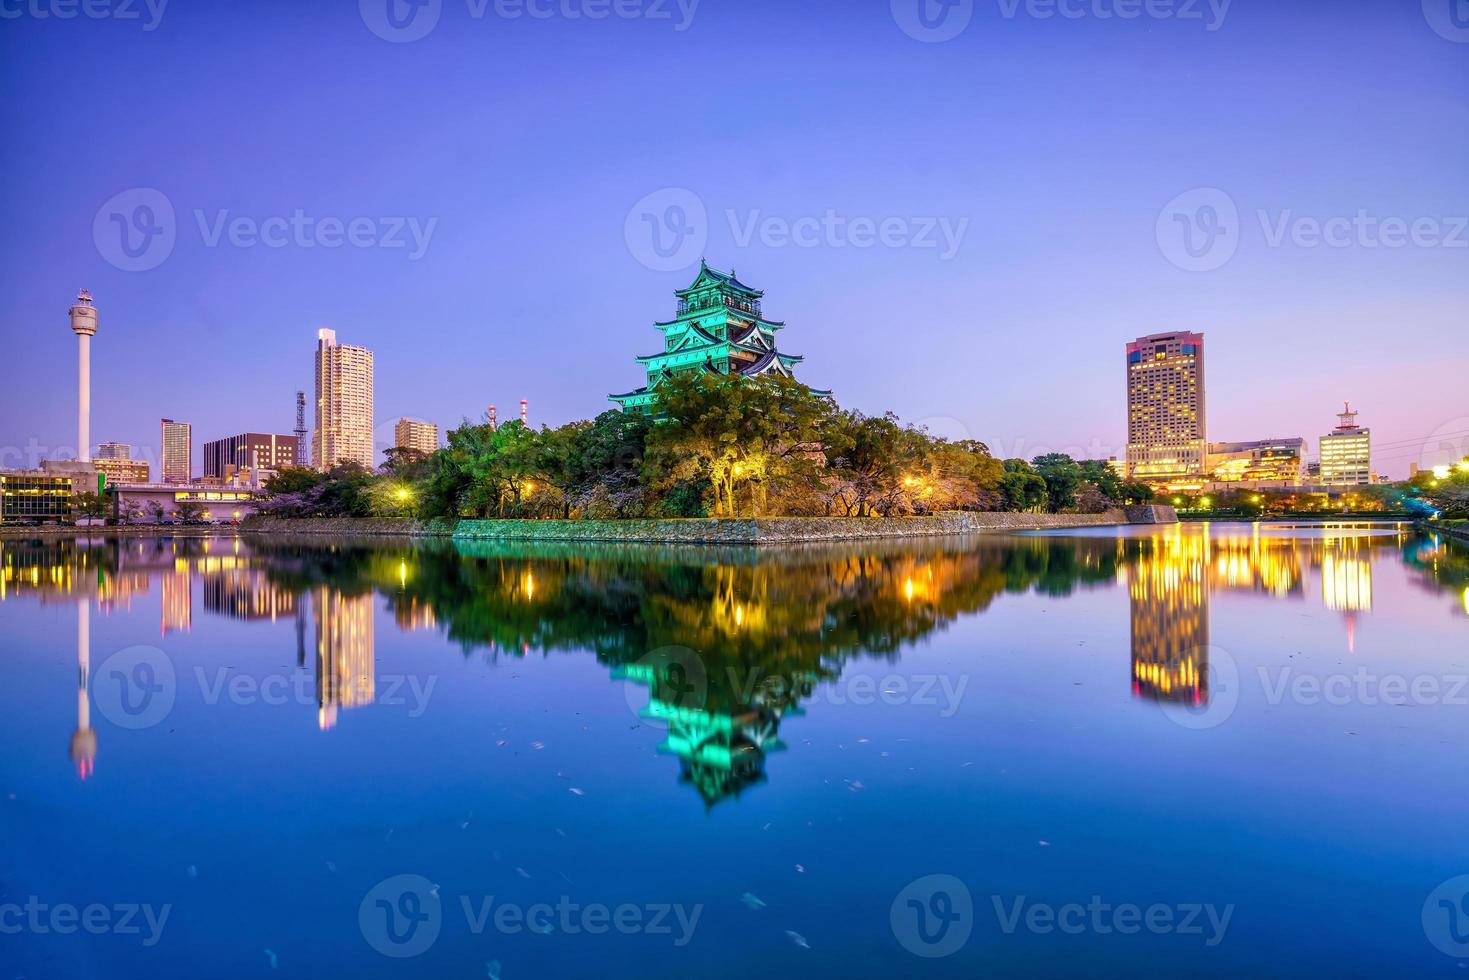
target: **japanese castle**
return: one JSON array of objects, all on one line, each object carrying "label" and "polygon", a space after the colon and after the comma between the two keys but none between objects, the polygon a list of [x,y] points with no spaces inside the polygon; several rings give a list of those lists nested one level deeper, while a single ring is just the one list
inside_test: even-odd
[{"label": "japanese castle", "polygon": [[[675,319],[654,324],[665,336],[662,352],[636,357],[646,372],[647,384],[630,392],[608,396],[625,411],[652,415],[656,410],[658,384],[674,374],[695,370],[752,377],[774,374],[793,378],[792,368],[804,358],[778,352],[775,333],[784,327],[784,322],[764,319],[761,309],[762,292],[739,281],[732,270],[728,274],[712,269],[701,260],[699,273],[691,285],[676,292],[677,310]],[[830,392],[813,390],[815,394],[826,395]]]}]

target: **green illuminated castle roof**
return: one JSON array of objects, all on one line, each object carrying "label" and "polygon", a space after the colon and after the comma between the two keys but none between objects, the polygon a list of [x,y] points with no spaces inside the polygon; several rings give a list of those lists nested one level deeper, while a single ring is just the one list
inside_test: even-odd
[{"label": "green illuminated castle roof", "polygon": [[777,350],[776,334],[785,323],[764,318],[761,306],[763,292],[740,281],[733,270],[727,273],[711,268],[701,260],[699,272],[688,287],[674,291],[678,301],[675,318],[653,324],[663,334],[663,350],[635,357],[645,372],[645,386],[609,397],[625,411],[652,413],[657,400],[656,387],[666,378],[689,371],[757,377],[770,374],[794,378],[793,369],[804,358]]}]

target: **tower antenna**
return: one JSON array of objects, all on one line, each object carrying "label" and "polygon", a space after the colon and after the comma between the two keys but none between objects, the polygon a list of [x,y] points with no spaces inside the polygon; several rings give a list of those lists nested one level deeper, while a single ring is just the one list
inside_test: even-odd
[{"label": "tower antenna", "polygon": [[294,432],[297,441],[295,456],[295,464],[299,467],[306,467],[307,433],[305,418],[306,400],[304,390],[298,390],[296,394],[296,424]]}]

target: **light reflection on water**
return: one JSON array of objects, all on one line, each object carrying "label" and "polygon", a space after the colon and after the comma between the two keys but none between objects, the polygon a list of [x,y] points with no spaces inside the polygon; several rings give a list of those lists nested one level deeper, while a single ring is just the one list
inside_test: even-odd
[{"label": "light reflection on water", "polygon": [[[1215,758],[1211,771],[1239,791],[1261,794],[1255,818],[1282,819],[1299,789],[1279,782],[1309,752],[1326,772],[1347,761],[1336,743],[1345,724],[1369,732],[1352,763],[1443,773],[1444,714],[1458,733],[1469,710],[1446,697],[1469,624],[1469,560],[1462,549],[1402,525],[1196,525],[751,551],[744,549],[187,537],[1,541],[0,614],[22,628],[0,643],[10,680],[4,736],[15,752],[14,798],[45,801],[41,811],[10,808],[5,825],[45,846],[50,833],[26,822],[65,804],[67,823],[173,821],[193,804],[229,825],[245,817],[266,823],[286,796],[320,811],[335,777],[359,799],[349,827],[402,807],[392,787],[376,790],[353,747],[412,779],[424,813],[517,806],[564,824],[566,800],[538,801],[517,767],[471,808],[457,754],[509,748],[530,760],[553,740],[591,739],[571,765],[612,777],[598,788],[598,820],[624,835],[640,832],[631,811],[656,799],[664,833],[683,839],[756,834],[778,851],[796,843],[802,819],[841,854],[892,846],[925,805],[993,809],[1000,827],[1033,815],[1056,789],[969,788],[954,774],[992,746],[1084,787],[1107,761],[1081,760],[1062,728],[1089,728],[1101,746],[1147,745],[1160,765]],[[1055,949],[1036,936],[985,938],[940,961],[912,959],[887,924],[885,903],[851,904],[851,894],[885,894],[930,870],[957,874],[985,895],[1039,893],[1068,879],[986,853],[992,845],[945,826],[926,830],[946,855],[938,866],[831,867],[814,897],[803,882],[767,883],[759,906],[800,904],[811,921],[795,935],[826,940],[821,967],[854,975],[924,968],[964,976],[977,968],[1120,969],[1146,961],[1200,969],[1194,950],[1153,937],[1130,945],[1092,935]],[[264,887],[242,856],[230,895],[180,908],[176,943],[117,950],[118,936],[91,937],[123,976],[210,959],[249,910],[229,904]],[[714,975],[742,964],[778,974],[804,971],[790,951],[817,953],[815,943],[768,949],[739,938],[749,924],[719,907],[688,947],[632,950],[651,976],[675,970]],[[1109,834],[1124,839],[1147,819],[1148,799],[1095,791],[1096,839],[1074,874],[1089,889],[1168,894],[1198,876],[1180,868],[1109,871]],[[1438,703],[1380,704],[1358,691],[1341,706],[1277,694],[1300,665],[1338,673],[1365,668],[1439,677]],[[54,661],[75,621],[75,719],[67,749],[80,782],[98,784],[93,794],[57,785],[47,750],[71,720],[37,710],[63,681]],[[1426,848],[1440,819],[1432,785],[1375,801],[1340,833],[1349,851],[1367,831],[1418,819]],[[577,973],[608,953],[584,936],[572,947],[497,935],[497,962]],[[1267,954],[1279,932],[1244,913],[1205,969],[1281,969]],[[881,741],[864,777],[828,775],[819,781],[874,800],[871,824],[852,826],[842,803],[811,803],[811,774]],[[348,923],[320,950],[290,949],[296,968],[345,961],[359,975],[394,972]],[[686,854],[673,867],[635,873],[655,893],[736,889],[737,874],[705,868]],[[197,750],[219,759],[255,750],[252,779],[225,792],[213,777],[171,768]],[[1307,740],[1292,764],[1266,770],[1223,760],[1263,736]],[[1426,892],[1469,858],[1440,848],[1398,856],[1418,868],[1396,886]],[[1383,955],[1443,968],[1410,907]],[[439,942],[423,963],[478,969],[491,959],[462,937]],[[117,889],[169,892],[145,860],[119,863]],[[326,780],[305,787],[260,765],[285,750]],[[354,913],[362,887],[285,882]],[[25,936],[32,971],[69,961],[53,937]],[[1173,803],[1201,823],[1218,818],[1207,790],[1191,789]],[[383,842],[334,849],[330,863],[375,867]],[[433,870],[443,830],[405,844],[413,866]],[[1234,882],[1231,900],[1270,909],[1274,884]],[[311,747],[293,720],[306,711],[329,743]],[[536,843],[545,860],[577,866],[563,843]],[[617,892],[619,877],[584,868],[591,890]],[[31,868],[8,891],[39,889],[51,876]],[[1256,843],[1242,864],[1268,863],[1276,845]],[[1334,854],[1311,874],[1353,876]],[[526,831],[501,830],[491,865]],[[676,796],[668,800],[659,755],[677,770]],[[144,802],[137,796],[140,763],[158,787]],[[592,654],[560,672],[546,657]],[[1053,696],[1036,699],[1036,678],[1050,671]],[[1136,712],[1155,703],[1176,726]],[[89,843],[99,861],[113,856],[106,839]],[[1125,766],[1112,772],[1123,786],[1140,777]],[[342,835],[337,812],[317,829]],[[101,662],[126,666],[96,678]],[[800,718],[799,740],[781,731]]]}]

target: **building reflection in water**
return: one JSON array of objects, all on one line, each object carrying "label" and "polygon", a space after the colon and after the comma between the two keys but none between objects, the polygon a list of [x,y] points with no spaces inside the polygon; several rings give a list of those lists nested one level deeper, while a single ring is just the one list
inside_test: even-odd
[{"label": "building reflection in water", "polygon": [[[1210,543],[1207,526],[1202,535],[1184,534],[1179,530],[1146,540],[1134,563],[1123,567],[1130,600],[1132,687],[1135,696],[1202,705],[1208,701],[1209,613],[1207,575],[1210,562]],[[1226,562],[1226,574],[1238,574],[1238,568]]]},{"label": "building reflection in water", "polygon": [[1348,652],[1355,652],[1356,617],[1358,612],[1370,611],[1372,607],[1372,582],[1371,561],[1362,537],[1330,537],[1326,542],[1321,569],[1323,602],[1327,609],[1342,612],[1346,623]]},{"label": "building reflection in water", "polygon": [[1264,592],[1279,597],[1304,597],[1307,568],[1320,572],[1322,605],[1345,615],[1348,650],[1354,650],[1356,615],[1372,609],[1372,549],[1406,545],[1410,537],[1405,527],[1390,536],[1358,526],[1312,525],[1319,538],[1274,533],[1257,523],[1247,532],[1234,528],[1219,529],[1203,524],[1189,526],[1179,525],[1137,541],[1122,540],[1119,578],[1126,582],[1130,596],[1133,687],[1136,696],[1204,704],[1208,701],[1209,602],[1211,592],[1229,590]]},{"label": "building reflection in water", "polygon": [[[680,777],[710,806],[765,781],[767,754],[781,748],[780,726],[821,683],[840,678],[852,658],[891,658],[957,618],[978,615],[1005,594],[1068,595],[1073,589],[1126,585],[1130,607],[1130,686],[1135,696],[1197,706],[1210,700],[1211,594],[1217,590],[1247,591],[1319,606],[1347,616],[1349,637],[1373,605],[1372,555],[1396,546],[1421,587],[1451,594],[1456,610],[1469,603],[1469,554],[1431,534],[1366,532],[1362,527],[1290,529],[1267,525],[1160,527],[1149,535],[1003,538],[969,541],[867,543],[756,554],[740,549],[487,545],[401,549],[346,544],[325,549],[281,544],[163,537],[144,541],[0,541],[0,598],[65,603],[76,607],[77,711],[69,755],[83,779],[92,773],[98,739],[90,724],[90,601],[106,614],[160,579],[164,633],[190,629],[192,581],[199,579],[204,612],[239,620],[294,620],[299,668],[306,670],[313,618],[318,719],[321,729],[333,727],[340,712],[375,700],[375,604],[381,595],[401,630],[436,630],[464,649],[518,657],[531,652],[592,653],[614,675],[647,689],[636,701],[645,716],[667,727],[658,748],[679,759]],[[689,679],[643,663],[644,653],[677,644],[694,648],[708,665],[705,696],[692,703],[680,692]]]},{"label": "building reflection in water", "polygon": [[218,574],[205,576],[203,582],[203,607],[207,611],[238,620],[275,622],[278,618],[296,615],[297,599],[296,593],[271,583],[261,569],[237,568]]},{"label": "building reflection in water", "polygon": [[312,603],[316,616],[316,688],[319,727],[324,731],[336,725],[338,709],[348,709],[371,703],[375,695],[374,592],[351,596],[326,586],[315,588]]},{"label": "building reflection in water", "polygon": [[160,634],[166,636],[172,632],[187,632],[191,629],[192,615],[192,577],[187,559],[179,558],[172,570],[164,572],[161,577],[161,617]]}]

